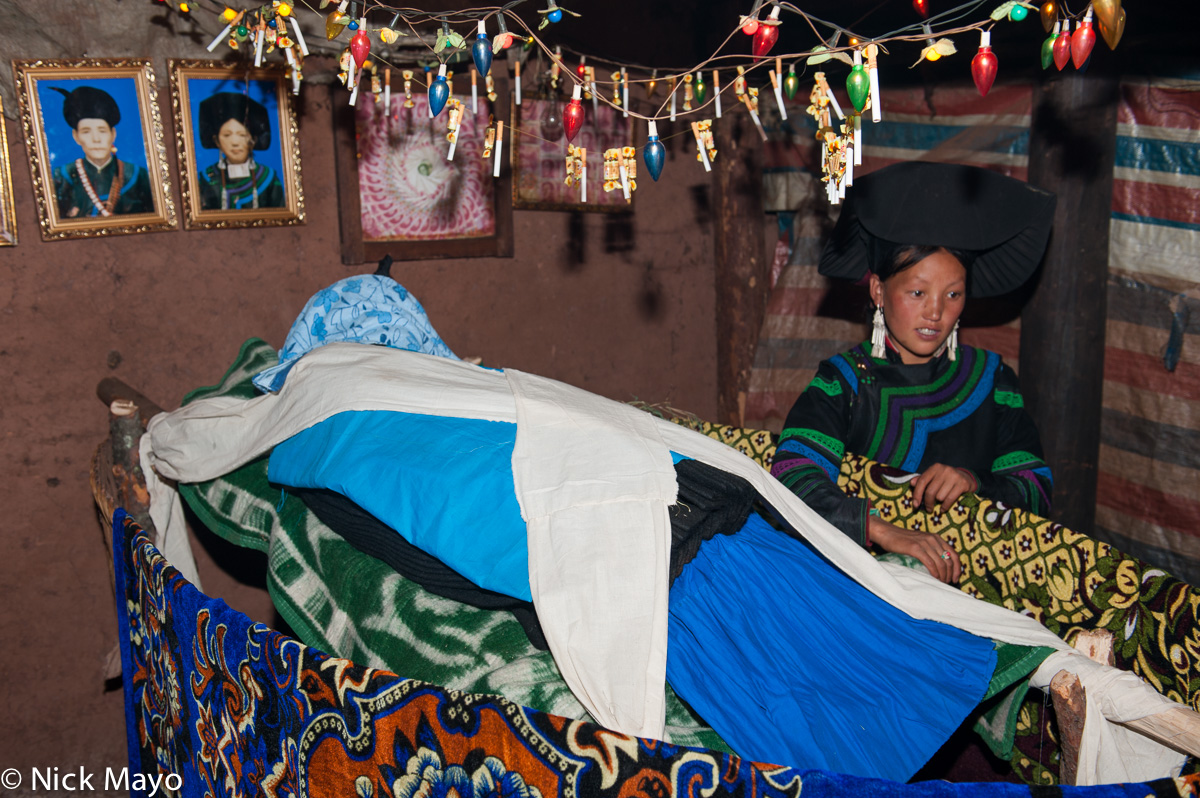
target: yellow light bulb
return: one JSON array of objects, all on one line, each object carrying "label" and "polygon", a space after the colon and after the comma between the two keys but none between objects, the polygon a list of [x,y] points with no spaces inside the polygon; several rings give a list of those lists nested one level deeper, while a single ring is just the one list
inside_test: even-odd
[{"label": "yellow light bulb", "polygon": [[850,47],[857,47],[860,43],[859,37],[850,37],[849,42]]},{"label": "yellow light bulb", "polygon": [[226,7],[222,14],[222,18],[225,22],[230,23],[236,18],[237,14],[232,8]]},{"label": "yellow light bulb", "polygon": [[185,2],[181,2],[179,5],[179,9],[181,13],[188,13],[190,9],[189,5]]},{"label": "yellow light bulb", "polygon": [[276,9],[276,13],[280,16],[286,17],[292,13],[292,7],[288,3],[280,2]]},{"label": "yellow light bulb", "polygon": [[937,61],[942,57],[936,50],[932,48],[928,49],[925,56],[927,61],[933,62]]}]

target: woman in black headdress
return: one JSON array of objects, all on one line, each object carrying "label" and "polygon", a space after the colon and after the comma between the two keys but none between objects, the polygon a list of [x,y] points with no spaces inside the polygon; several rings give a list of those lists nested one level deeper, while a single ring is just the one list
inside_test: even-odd
[{"label": "woman in black headdress", "polygon": [[271,168],[254,160],[253,151],[269,149],[271,141],[270,119],[263,105],[241,94],[221,92],[207,98],[199,104],[199,136],[202,147],[219,149],[219,159],[200,173],[200,206],[202,210],[236,210],[285,207],[287,201],[280,180]]},{"label": "woman in black headdress", "polygon": [[114,157],[117,127],[121,119],[120,109],[111,94],[91,86],[81,86],[69,92],[58,87],[49,87],[63,95],[63,115],[83,156],[54,169],[53,176],[59,216],[65,220],[128,214],[152,213],[154,209],[148,175],[143,167]]},{"label": "woman in black headdress", "polygon": [[853,453],[912,473],[913,503],[947,511],[967,491],[1045,516],[1049,511],[1052,483],[1036,428],[1026,412],[1015,375],[995,353],[957,344],[958,321],[967,298],[1000,295],[1020,287],[1038,267],[1048,238],[1055,200],[1052,194],[988,170],[958,165],[913,162],[894,165],[857,179],[818,266],[822,274],[859,280],[867,276],[874,311],[872,340],[820,363],[816,376],[789,412],[772,467],[773,474],[843,532],[860,543],[914,556],[940,580],[957,584],[962,568],[955,548],[936,535],[888,524],[863,499],[847,497],[836,484],[843,455]]}]

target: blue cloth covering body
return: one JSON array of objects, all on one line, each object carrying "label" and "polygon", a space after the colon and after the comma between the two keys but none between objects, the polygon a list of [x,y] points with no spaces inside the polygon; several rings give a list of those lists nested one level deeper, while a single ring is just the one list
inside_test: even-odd
[{"label": "blue cloth covering body", "polygon": [[871,593],[799,541],[770,526],[761,516],[752,513],[740,532],[708,539],[671,587],[667,679],[674,689],[737,752],[760,761],[906,781],[923,766],[984,696],[997,661],[993,643],[939,622],[916,620]]},{"label": "blue cloth covering body", "polygon": [[279,353],[279,363],[253,377],[254,386],[265,393],[279,391],[290,369],[303,354],[327,343],[336,342],[355,342],[380,345],[459,360],[433,328],[421,303],[399,283],[384,275],[366,274],[339,280],[310,298],[293,324]]}]

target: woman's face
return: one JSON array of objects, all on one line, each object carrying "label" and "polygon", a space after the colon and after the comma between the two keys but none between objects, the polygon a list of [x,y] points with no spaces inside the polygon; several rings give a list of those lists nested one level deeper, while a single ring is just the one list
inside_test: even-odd
[{"label": "woman's face", "polygon": [[870,275],[870,294],[876,305],[882,307],[890,341],[898,350],[904,364],[926,363],[947,340],[962,312],[965,304],[966,270],[955,256],[942,249],[883,281],[874,274]]},{"label": "woman's face", "polygon": [[217,134],[217,145],[229,163],[242,164],[250,157],[255,141],[245,126],[235,119],[231,118],[222,125]]}]

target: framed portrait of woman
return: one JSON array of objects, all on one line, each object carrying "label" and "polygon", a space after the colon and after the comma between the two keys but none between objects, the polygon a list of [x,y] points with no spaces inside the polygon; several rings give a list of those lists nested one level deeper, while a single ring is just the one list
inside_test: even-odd
[{"label": "framed portrait of woman", "polygon": [[169,230],[177,227],[165,151],[156,85],[149,59],[76,59],[72,60],[14,60],[20,114],[30,165],[43,240],[50,240]]},{"label": "framed portrait of woman", "polygon": [[248,68],[242,65],[211,61],[171,60],[169,64],[172,100],[186,229],[201,229],[293,225],[303,223],[305,217],[297,123],[289,83],[283,68]]}]

